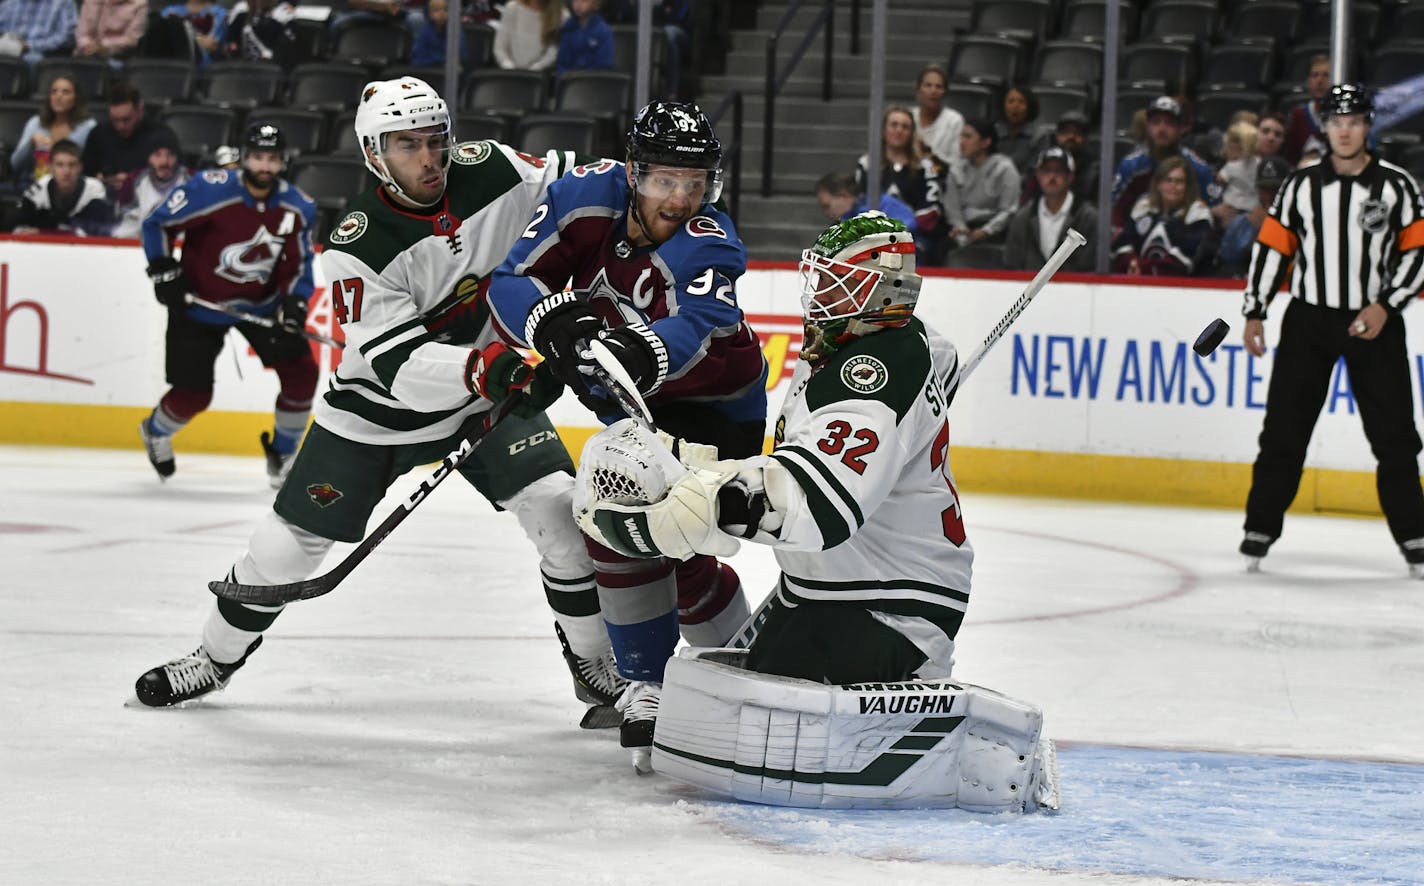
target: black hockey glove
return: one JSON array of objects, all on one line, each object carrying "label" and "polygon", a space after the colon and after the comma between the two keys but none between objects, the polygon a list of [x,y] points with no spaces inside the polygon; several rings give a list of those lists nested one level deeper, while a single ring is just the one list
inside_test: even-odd
[{"label": "black hockey glove", "polygon": [[[667,361],[666,346],[652,330],[640,323],[620,327],[600,333],[598,337],[606,346],[632,378],[641,394],[646,394],[661,383],[666,374]],[[592,376],[597,365],[591,358],[586,358],[581,368],[586,375]]]},{"label": "black hockey glove", "polygon": [[582,385],[579,364],[580,360],[578,343],[593,337],[604,329],[603,322],[587,304],[570,293],[557,293],[540,300],[531,310],[526,326],[526,340],[545,359],[555,377],[565,384],[580,389]]},{"label": "black hockey glove", "polygon": [[521,354],[496,341],[482,349],[472,350],[466,364],[466,386],[470,391],[496,404],[501,402],[516,391],[523,391],[523,401],[511,411],[518,417],[529,418],[542,412],[559,398],[565,386],[553,375],[547,360],[536,367],[525,363]]},{"label": "black hockey glove", "polygon": [[177,260],[167,256],[154,259],[147,267],[147,273],[154,286],[155,297],[160,304],[171,307],[183,307],[187,293],[192,292],[192,287]]},{"label": "black hockey glove", "polygon": [[309,303],[307,299],[298,295],[293,294],[282,297],[276,318],[278,325],[282,330],[295,334],[299,334],[305,330],[309,308]]}]

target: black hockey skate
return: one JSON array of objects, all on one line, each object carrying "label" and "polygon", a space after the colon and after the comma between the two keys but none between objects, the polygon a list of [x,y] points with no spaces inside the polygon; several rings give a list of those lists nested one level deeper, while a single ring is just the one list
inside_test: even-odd
[{"label": "black hockey skate", "polygon": [[1424,579],[1424,538],[1415,538],[1404,542],[1399,546],[1408,566],[1410,577],[1414,579]]},{"label": "black hockey skate", "polygon": [[562,654],[573,678],[576,697],[590,706],[580,722],[581,728],[590,729],[611,728],[620,724],[622,718],[614,706],[629,682],[618,673],[611,648],[597,658],[582,658],[573,652],[562,629],[556,622],[555,629],[562,648]]},{"label": "black hockey skate", "polygon": [[162,481],[175,474],[176,466],[173,452],[171,436],[150,433],[148,426],[150,420],[146,417],[140,424],[139,428],[140,436],[144,443],[148,459]]},{"label": "black hockey skate", "polygon": [[1239,547],[1239,552],[1246,557],[1246,567],[1248,572],[1258,572],[1260,568],[1260,561],[1264,558],[1275,539],[1262,533],[1247,531]]},{"label": "black hockey skate", "polygon": [[620,731],[620,745],[630,750],[632,763],[637,774],[644,775],[652,773],[651,752],[662,684],[658,682],[631,682],[615,706],[623,715]]},{"label": "black hockey skate", "polygon": [[279,489],[290,472],[295,453],[282,454],[275,447],[272,435],[265,431],[261,433],[260,440],[266,459],[267,474],[272,488]]},{"label": "black hockey skate", "polygon": [[224,688],[232,676],[261,644],[263,638],[259,635],[236,663],[224,664],[212,661],[202,645],[192,653],[150,670],[140,677],[135,685],[135,692],[141,704],[151,707],[165,707],[181,704]]}]

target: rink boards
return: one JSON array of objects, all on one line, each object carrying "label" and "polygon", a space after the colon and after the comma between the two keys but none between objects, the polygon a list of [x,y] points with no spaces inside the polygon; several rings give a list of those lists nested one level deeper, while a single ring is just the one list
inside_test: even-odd
[{"label": "rink boards", "polygon": [[[1233,506],[1243,502],[1264,407],[1271,360],[1251,358],[1241,346],[1240,286],[1226,281],[1120,284],[1120,279],[1066,274],[1055,278],[1012,327],[960,392],[950,413],[953,469],[963,488],[1010,493]],[[0,237],[0,443],[139,448],[135,425],[163,392],[163,310],[153,299],[142,253],[132,241]],[[1347,377],[1340,366],[1315,435],[1297,508],[1376,513],[1372,458],[1362,433]],[[218,362],[214,405],[176,438],[180,450],[257,454],[256,435],[269,426],[276,380],[236,335]],[[1022,291],[1030,274],[930,271],[916,313],[958,344],[962,359],[972,353]],[[793,264],[757,263],[738,284],[739,301],[760,334],[771,369],[768,384],[772,415],[778,410],[798,353],[800,332],[798,284]],[[597,423],[568,395],[549,412],[575,453]],[[1216,353],[1201,359],[1189,349],[1198,332],[1215,317],[1224,317],[1233,329]],[[318,293],[309,319],[312,329],[338,336],[318,264]],[[1420,378],[1424,373],[1424,333],[1410,329],[1409,350],[1418,414]],[[324,372],[335,368],[340,352],[313,344]],[[1267,341],[1275,343],[1284,306],[1278,303],[1267,321]]]}]

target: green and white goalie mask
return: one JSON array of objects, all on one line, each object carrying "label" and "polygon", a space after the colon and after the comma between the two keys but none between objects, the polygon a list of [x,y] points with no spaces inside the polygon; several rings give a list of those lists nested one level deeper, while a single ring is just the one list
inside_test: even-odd
[{"label": "green and white goalie mask", "polygon": [[912,234],[904,224],[877,211],[869,211],[829,226],[808,250],[804,251],[799,266],[804,327],[801,357],[813,365],[825,360],[849,341],[881,329],[901,326],[911,320],[922,282],[915,270],[915,247]]},{"label": "green and white goalie mask", "polygon": [[[395,196],[408,197],[393,175],[387,160],[389,151],[420,151],[430,144],[441,152],[441,167],[448,172],[454,135],[448,107],[438,93],[426,81],[406,76],[391,80],[370,82],[363,89],[354,124],[366,166]],[[395,132],[411,132],[419,135],[392,140],[388,137]]]}]

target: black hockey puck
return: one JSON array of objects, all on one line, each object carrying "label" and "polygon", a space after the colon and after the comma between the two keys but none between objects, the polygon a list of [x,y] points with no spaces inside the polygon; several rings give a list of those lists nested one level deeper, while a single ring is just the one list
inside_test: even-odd
[{"label": "black hockey puck", "polygon": [[1226,322],[1219,318],[1212,321],[1198,336],[1193,346],[1193,350],[1200,356],[1206,356],[1212,353],[1224,339],[1230,328]]}]

